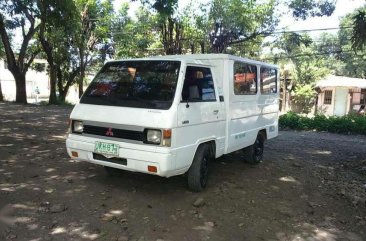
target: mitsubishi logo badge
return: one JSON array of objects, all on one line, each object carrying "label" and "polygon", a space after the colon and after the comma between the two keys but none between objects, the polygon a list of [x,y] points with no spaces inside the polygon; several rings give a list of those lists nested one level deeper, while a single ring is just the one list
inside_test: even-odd
[{"label": "mitsubishi logo badge", "polygon": [[113,128],[108,128],[107,132],[104,134],[107,136],[113,136],[114,135],[112,129]]}]

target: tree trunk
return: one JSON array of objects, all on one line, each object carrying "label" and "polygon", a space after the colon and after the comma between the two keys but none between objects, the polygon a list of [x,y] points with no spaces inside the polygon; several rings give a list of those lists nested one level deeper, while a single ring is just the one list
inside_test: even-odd
[{"label": "tree trunk", "polygon": [[12,72],[13,75],[15,79],[16,87],[16,102],[19,103],[27,104],[26,84],[26,80],[25,73],[17,72]]},{"label": "tree trunk", "polygon": [[82,67],[80,72],[79,87],[79,97],[80,99],[83,94],[83,83],[85,75],[85,71],[84,67]]},{"label": "tree trunk", "polygon": [[1,80],[0,82],[0,101],[4,101],[2,90],[1,85]]},{"label": "tree trunk", "polygon": [[68,81],[65,87],[64,88],[62,96],[60,95],[61,100],[64,101],[65,101],[67,95],[70,87],[71,86],[71,82]]},{"label": "tree trunk", "polygon": [[56,71],[57,73],[56,72],[57,78],[57,85],[59,93],[59,98],[58,96],[59,101],[64,102],[66,98],[67,92],[65,94],[65,91],[63,87],[63,76],[64,76],[61,69],[60,68],[59,66]]},{"label": "tree trunk", "polygon": [[283,92],[282,95],[283,99],[282,97],[282,106],[281,110],[282,112],[286,112],[287,100],[287,74],[284,74]]},{"label": "tree trunk", "polygon": [[80,58],[80,73],[79,84],[78,82],[79,86],[79,97],[80,99],[83,93],[83,83],[85,75],[85,71],[84,58],[84,49],[82,48],[80,48],[80,54],[79,52]]},{"label": "tree trunk", "polygon": [[0,82],[0,101],[4,101],[4,97],[2,92],[1,81]]},{"label": "tree trunk", "polygon": [[26,73],[29,67],[33,61],[35,57],[38,52],[33,54],[26,62],[26,57],[29,52],[28,50],[29,44],[32,39],[34,35],[39,29],[39,25],[35,26],[36,23],[35,16],[30,15],[27,8],[22,8],[24,9],[20,9],[26,16],[29,22],[28,31],[25,35],[24,30],[24,24],[23,27],[23,40],[19,51],[17,55],[18,59],[16,60],[8,34],[5,23],[6,21],[0,13],[0,36],[3,44],[6,57],[8,63],[9,69],[13,75],[16,83],[16,102],[25,104],[27,103],[26,86]]},{"label": "tree trunk", "polygon": [[57,104],[56,87],[56,77],[57,79],[56,72],[56,67],[54,66],[50,66],[50,89],[49,104]]}]

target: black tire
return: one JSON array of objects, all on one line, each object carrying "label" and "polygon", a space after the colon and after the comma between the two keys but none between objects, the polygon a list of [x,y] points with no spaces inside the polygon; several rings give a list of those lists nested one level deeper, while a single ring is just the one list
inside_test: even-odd
[{"label": "black tire", "polygon": [[211,158],[209,145],[205,144],[199,146],[196,152],[191,166],[187,174],[188,183],[188,187],[191,191],[198,192],[202,191],[206,186],[207,185],[208,177],[208,171],[209,163]]},{"label": "black tire", "polygon": [[264,143],[265,139],[263,134],[262,133],[258,133],[257,137],[254,144],[245,148],[244,149],[244,158],[245,162],[252,164],[258,164],[263,161]]},{"label": "black tire", "polygon": [[121,174],[122,172],[122,170],[115,168],[107,166],[104,166],[105,170],[109,176],[116,176]]}]

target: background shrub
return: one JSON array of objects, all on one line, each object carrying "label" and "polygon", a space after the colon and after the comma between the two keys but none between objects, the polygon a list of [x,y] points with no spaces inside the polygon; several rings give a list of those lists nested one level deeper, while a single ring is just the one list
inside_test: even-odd
[{"label": "background shrub", "polygon": [[339,117],[333,116],[328,117],[324,115],[317,115],[313,117],[307,117],[299,115],[293,112],[289,112],[279,117],[279,124],[281,128],[288,128],[302,130],[308,130],[327,131],[337,133],[349,133],[362,134],[366,135],[366,116],[362,116],[354,114],[351,114],[344,116]]}]

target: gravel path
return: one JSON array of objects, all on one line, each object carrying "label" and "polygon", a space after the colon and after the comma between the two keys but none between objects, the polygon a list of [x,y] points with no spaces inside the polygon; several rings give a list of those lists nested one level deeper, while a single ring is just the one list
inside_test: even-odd
[{"label": "gravel path", "polygon": [[282,131],[278,138],[267,142],[265,148],[265,161],[257,166],[244,165],[240,151],[212,162],[208,188],[203,193],[193,193],[187,190],[185,176],[180,176],[167,179],[143,174],[123,172],[113,177],[108,176],[102,167],[88,163],[71,161],[66,154],[65,139],[70,107],[40,106],[25,106],[0,102],[0,240],[129,240],[141,241],[220,240],[224,241],[239,240],[278,240],[301,241],[366,240],[366,136],[340,135],[327,133]]}]

